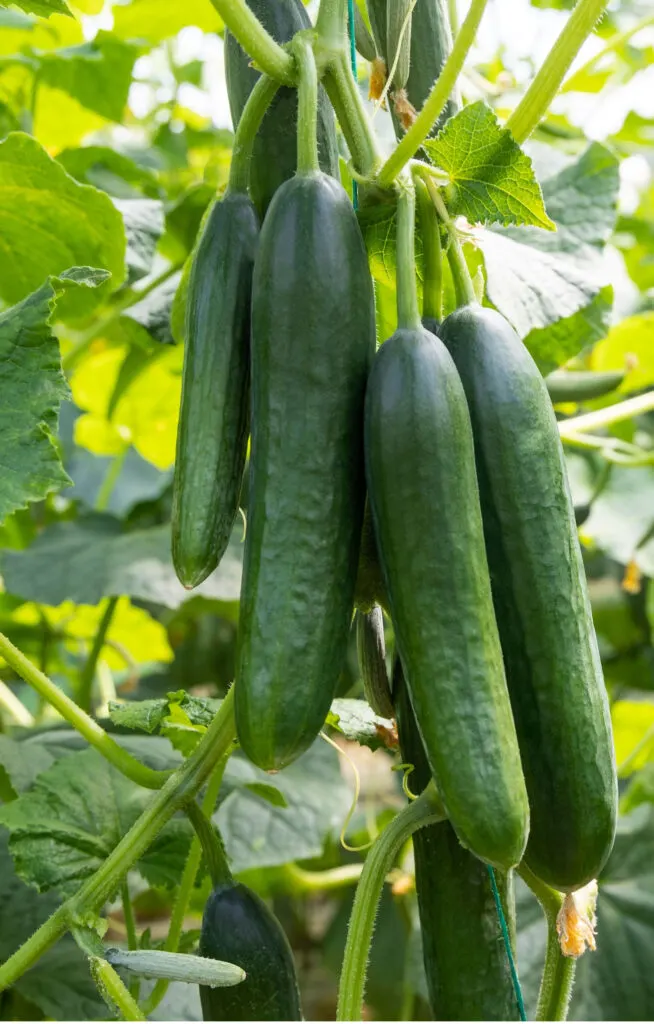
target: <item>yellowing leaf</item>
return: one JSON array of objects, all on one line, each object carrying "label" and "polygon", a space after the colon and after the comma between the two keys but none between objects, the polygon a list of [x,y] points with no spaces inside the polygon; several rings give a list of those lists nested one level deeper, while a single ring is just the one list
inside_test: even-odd
[{"label": "yellowing leaf", "polygon": [[649,311],[625,319],[610,330],[606,338],[599,342],[595,347],[592,354],[592,368],[598,370],[628,370],[621,387],[620,391],[635,391],[654,384],[654,312]]},{"label": "yellowing leaf", "polygon": [[[623,700],[614,703],[612,709],[612,717],[618,769],[634,752],[647,736],[649,730],[654,730],[654,702]],[[654,757],[654,731],[629,765],[631,771],[641,768]]]},{"label": "yellowing leaf", "polygon": [[99,130],[108,123],[104,118],[86,108],[62,90],[42,85],[38,90],[34,124],[34,134],[40,143],[52,154],[57,154],[60,150],[78,145],[86,135]]}]

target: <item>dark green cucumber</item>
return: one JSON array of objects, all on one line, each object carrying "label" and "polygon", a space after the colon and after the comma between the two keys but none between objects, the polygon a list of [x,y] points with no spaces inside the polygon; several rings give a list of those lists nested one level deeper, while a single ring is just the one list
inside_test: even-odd
[{"label": "dark green cucumber", "polygon": [[[410,64],[410,71],[406,86],[408,99],[418,112],[421,109],[452,48],[452,37],[448,9],[448,0],[417,0],[412,17]],[[435,135],[448,118],[456,114],[460,107],[458,95],[455,89],[430,134]]]},{"label": "dark green cucumber", "polygon": [[377,604],[368,611],[358,610],[356,614],[356,633],[358,661],[363,683],[365,697],[375,713],[385,718],[393,719],[394,715],[393,705],[391,700],[390,685],[386,663],[386,652],[382,609]]},{"label": "dark green cucumber", "polygon": [[[282,86],[278,91],[263,119],[253,147],[250,174],[250,194],[262,218],[276,190],[295,173],[297,162],[297,89]],[[300,0],[247,0],[248,6],[275,40],[281,43],[289,41],[297,31],[310,27],[310,20]],[[225,32],[225,65],[228,95],[233,122],[237,124],[259,74],[252,66],[249,57],[230,33]],[[324,171],[339,180],[339,163],[333,110],[322,87],[319,92],[317,137],[320,165]]]},{"label": "dark green cucumber", "polygon": [[192,262],[186,309],[185,353],[172,512],[172,553],[177,574],[184,587],[195,587],[215,569],[227,546],[237,512],[247,447],[249,415],[249,348],[251,285],[259,227],[257,214],[248,196],[229,193],[211,209]]},{"label": "dark green cucumber", "polygon": [[488,557],[510,693],[530,801],[531,829],[525,860],[536,876],[562,891],[574,889],[596,877],[610,853],[615,829],[617,789],[610,719],[561,443],[547,388],[535,364],[513,328],[496,311],[475,305],[458,309],[443,322],[439,331],[454,359],[464,386],[472,420]]},{"label": "dark green cucumber", "polygon": [[371,610],[377,603],[388,612],[388,601],[379,560],[374,532],[374,527],[369,502],[366,501],[363,521],[359,554],[359,561],[355,591],[355,604],[358,610],[366,612]]},{"label": "dark green cucumber", "polygon": [[365,496],[363,461],[363,409],[365,386],[375,347],[373,290],[364,243],[349,198],[338,182],[318,171],[287,181],[275,195],[262,229],[254,276],[251,348],[253,393],[251,469],[235,695],[237,731],[245,752],[260,767],[271,770],[288,764],[310,745],[322,727],[334,693],[345,655],[351,621]]},{"label": "dark green cucumber", "polygon": [[239,882],[227,882],[214,888],[204,908],[199,951],[201,956],[236,964],[246,971],[246,979],[238,985],[230,988],[199,987],[204,1021],[278,1021],[302,1019],[298,987],[292,951],[280,923],[257,894]]},{"label": "dark green cucumber", "polygon": [[[519,1020],[519,1015],[508,962],[486,865],[461,846],[448,821],[420,829],[413,836],[417,899],[421,925],[423,956],[428,993],[435,1020]],[[422,792],[431,776],[408,694],[399,659],[395,660],[393,674],[393,697],[397,720],[402,760],[415,767],[408,777],[409,788],[415,794]],[[507,921],[514,924],[514,905],[511,873],[497,872],[496,879]]]},{"label": "dark green cucumber", "polygon": [[528,832],[528,806],[493,609],[475,471],[472,433],[463,390],[451,358],[440,341],[423,328],[399,329],[378,353],[368,382],[365,417],[366,476],[377,542],[400,654],[430,766],[450,820],[461,842],[478,856],[499,867],[508,868],[521,860]]},{"label": "dark green cucumber", "polygon": [[411,43],[411,18],[410,13],[412,0],[387,0],[386,23],[386,46],[388,73],[394,68],[392,84],[394,89],[404,89],[409,76]]},{"label": "dark green cucumber", "polygon": [[554,404],[568,402],[581,402],[602,397],[616,390],[622,383],[625,377],[625,371],[602,372],[557,370],[551,373],[544,379],[551,400]]},{"label": "dark green cucumber", "polygon": [[367,0],[367,8],[372,32],[376,45],[378,55],[382,57],[387,61],[387,0]]},{"label": "dark green cucumber", "polygon": [[357,50],[365,60],[371,62],[375,60],[377,56],[377,48],[374,40],[362,15],[356,2],[353,4],[354,14],[355,46]]}]

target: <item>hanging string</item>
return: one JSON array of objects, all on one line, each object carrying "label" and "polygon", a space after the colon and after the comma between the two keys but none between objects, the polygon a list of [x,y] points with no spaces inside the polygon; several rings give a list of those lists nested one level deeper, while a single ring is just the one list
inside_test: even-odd
[{"label": "hanging string", "polygon": [[[357,80],[357,62],[355,38],[355,23],[354,4],[355,0],[348,0],[348,16],[350,49],[350,55],[352,72],[356,82]],[[354,209],[358,209],[358,186],[357,181],[353,179],[352,184],[352,197]]]},{"label": "hanging string", "polygon": [[509,964],[513,986],[521,1021],[527,1021],[522,991],[516,968],[506,921],[498,889],[494,870],[491,865],[487,865],[491,887],[502,934],[504,944]]}]

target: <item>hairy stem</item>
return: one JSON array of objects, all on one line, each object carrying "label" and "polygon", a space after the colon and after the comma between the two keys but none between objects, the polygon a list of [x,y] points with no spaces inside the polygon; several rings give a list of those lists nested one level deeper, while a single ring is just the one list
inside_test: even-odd
[{"label": "hairy stem", "polygon": [[364,993],[366,971],[375,918],[385,878],[402,846],[417,829],[444,820],[445,814],[434,787],[430,784],[416,800],[401,811],[384,830],[375,842],[367,856],[357,889],[350,919],[343,963],[339,985],[339,997],[337,1013],[337,1021],[360,1020]]},{"label": "hairy stem", "polygon": [[181,767],[172,775],[147,808],[93,876],[84,883],[75,895],[59,907],[55,912],[0,968],[0,992],[8,987],[27,970],[81,917],[88,912],[97,913],[119,887],[121,879],[146,850],[167,822],[193,798],[217,764],[227,756],[234,742],[235,732],[233,687],[227,694],[211,724],[195,751]]},{"label": "hairy stem", "polygon": [[434,204],[425,183],[420,177],[416,176],[415,181],[416,194],[423,247],[424,272],[423,277],[423,317],[438,321],[442,319],[442,253],[439,221]]},{"label": "hairy stem", "polygon": [[522,99],[505,124],[518,143],[522,143],[531,134],[547,111],[558,91],[573,61],[584,42],[590,34],[606,7],[607,0],[578,0],[577,4],[546,59]]},{"label": "hairy stem", "polygon": [[297,170],[300,176],[318,172],[319,166],[317,135],[318,78],[313,50],[306,36],[300,35],[294,40],[293,49],[299,71],[298,94],[298,111]]},{"label": "hairy stem", "polygon": [[107,599],[107,603],[97,629],[90,652],[81,670],[78,697],[78,703],[83,710],[91,711],[92,691],[98,660],[104,646],[106,637],[114,615],[118,601],[118,597],[111,597]]},{"label": "hairy stem", "polygon": [[324,85],[333,106],[347,143],[356,170],[360,175],[369,176],[373,174],[380,161],[380,156],[375,136],[364,106],[357,84],[351,72],[346,52],[337,55],[326,71]]},{"label": "hairy stem", "polygon": [[386,187],[390,186],[407,162],[414,156],[425,140],[445,107],[462,68],[467,55],[475,39],[478,28],[488,0],[472,0],[469,11],[457,35],[450,53],[432,89],[414,123],[382,167],[378,175],[379,184]]},{"label": "hairy stem", "polygon": [[93,979],[102,997],[112,1012],[118,1011],[119,1019],[127,1021],[146,1021],[145,1016],[117,973],[106,960],[100,957],[89,957],[89,963]]},{"label": "hairy stem", "polygon": [[348,864],[330,869],[315,871],[306,870],[293,863],[288,863],[284,869],[285,876],[289,879],[293,892],[304,893],[319,893],[341,889],[357,883],[361,876],[364,864]]},{"label": "hairy stem", "polygon": [[229,174],[228,191],[234,193],[247,193],[249,183],[251,158],[254,141],[262,120],[279,87],[279,83],[267,75],[262,75],[257,81],[246,103],[236,129]]},{"label": "hairy stem", "polygon": [[557,930],[557,916],[563,903],[563,896],[540,880],[523,864],[517,870],[523,880],[534,894],[541,905],[547,922],[547,939],[546,956],[539,994],[536,1021],[565,1020],[573,985],[576,962],[573,958],[565,957],[561,951]]},{"label": "hairy stem", "polygon": [[211,0],[226,26],[247,53],[264,73],[281,83],[291,85],[294,81],[294,63],[288,52],[275,42],[243,0]]},{"label": "hairy stem", "polygon": [[396,279],[398,324],[400,328],[414,329],[420,327],[420,318],[415,269],[415,193],[412,181],[408,175],[399,181],[397,209],[396,262]]},{"label": "hairy stem", "polygon": [[439,189],[429,176],[425,175],[424,180],[439,217],[443,222],[448,232],[449,242],[447,254],[455,290],[457,306],[469,305],[477,302],[473,284],[461,246],[456,228],[452,222]]},{"label": "hairy stem", "polygon": [[328,50],[339,50],[345,48],[347,17],[347,0],[321,0],[316,23],[320,46]]},{"label": "hairy stem", "polygon": [[84,711],[52,682],[48,677],[32,664],[26,656],[12,644],[6,636],[0,633],[0,654],[13,669],[31,686],[104,757],[128,778],[145,788],[160,789],[173,775],[168,771],[157,771],[144,765],[126,751],[109,735]]}]

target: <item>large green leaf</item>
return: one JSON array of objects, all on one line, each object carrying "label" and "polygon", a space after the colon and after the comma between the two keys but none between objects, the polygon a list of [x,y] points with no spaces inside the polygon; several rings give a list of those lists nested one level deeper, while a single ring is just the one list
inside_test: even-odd
[{"label": "large green leaf", "polygon": [[85,287],[92,289],[107,278],[106,272],[85,268],[74,268],[57,277],[52,277],[35,292],[0,315],[0,430],[3,440],[0,462],[0,522],[17,509],[44,498],[48,493],[66,486],[70,481],[63,468],[55,441],[60,403],[69,393],[62,370],[58,342],[52,332],[51,326],[58,300],[65,292]]},{"label": "large green leaf", "polygon": [[449,121],[435,139],[426,141],[424,145],[432,162],[450,176],[450,210],[454,215],[464,214],[471,223],[514,225],[532,225],[552,231],[555,226],[546,213],[540,188],[533,171],[531,160],[520,148],[508,130],[501,127],[494,112],[481,100],[465,107]]},{"label": "large green leaf", "polygon": [[[70,9],[64,0],[11,0],[11,4],[19,7],[27,13],[47,17],[53,14],[62,14],[71,15]],[[0,7],[10,6],[10,3],[2,1]]]},{"label": "large green leaf", "polygon": [[219,32],[222,27],[222,22],[210,0],[186,0],[182,3],[177,0],[133,0],[128,4],[114,7],[114,31],[119,38],[126,39],[144,40],[151,44],[156,44],[174,35],[184,27],[194,25],[206,32]]},{"label": "large green leaf", "polygon": [[132,77],[132,70],[139,51],[137,47],[115,38],[111,33],[100,31],[92,41],[59,50],[42,52],[31,56],[37,63],[39,81],[68,93],[83,106],[112,121],[120,121],[124,113]]},{"label": "large green leaf", "polygon": [[[125,278],[125,234],[122,217],[107,195],[90,186],[78,184],[30,135],[13,133],[0,144],[0,297],[10,303],[17,302],[40,286],[48,274],[59,275],[73,266],[90,266],[108,270],[112,274],[111,286],[115,289]],[[67,319],[86,307],[77,294],[74,303],[66,302]]]},{"label": "large green leaf", "polygon": [[[118,521],[108,516],[95,515],[78,521],[55,524],[45,530],[27,550],[3,553],[2,570],[6,589],[27,599],[56,606],[69,599],[78,604],[97,604],[103,597],[122,594],[175,609],[190,596],[177,580],[170,555],[170,526],[123,533]],[[217,571],[192,593],[227,601],[237,600],[239,596],[243,545],[243,526],[237,521],[230,543]]]}]

